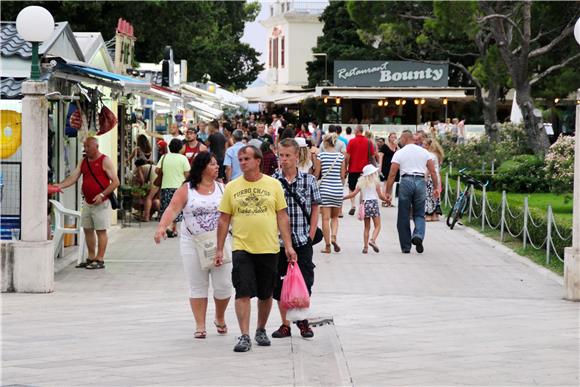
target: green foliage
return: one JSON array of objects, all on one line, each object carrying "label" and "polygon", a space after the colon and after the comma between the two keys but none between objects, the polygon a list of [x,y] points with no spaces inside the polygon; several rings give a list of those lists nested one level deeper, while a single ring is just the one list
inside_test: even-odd
[{"label": "green foliage", "polygon": [[452,163],[454,169],[466,168],[477,170],[481,169],[482,163],[486,163],[486,168],[490,168],[492,160],[497,169],[503,162],[513,157],[518,155],[531,153],[526,143],[525,134],[520,126],[508,123],[505,123],[499,131],[497,141],[492,141],[488,137],[484,136],[471,140],[464,144],[456,144],[450,141],[441,141],[445,152],[445,164]]},{"label": "green foliage", "polygon": [[135,56],[138,61],[147,62],[159,62],[163,57],[164,46],[172,46],[176,63],[181,59],[188,59],[188,80],[200,81],[204,74],[209,73],[214,81],[229,89],[241,89],[256,79],[263,67],[258,60],[258,52],[246,44],[240,42],[246,22],[253,21],[259,11],[259,3],[246,3],[242,1],[105,1],[52,1],[30,2],[2,1],[1,20],[14,20],[21,9],[29,5],[41,5],[49,10],[57,22],[68,21],[75,32],[101,32],[106,41],[114,36],[118,18],[124,18],[133,24],[136,38]]},{"label": "green foliage", "polygon": [[574,152],[575,141],[574,137],[561,135],[558,139],[549,149],[545,159],[545,165],[543,169],[546,175],[549,185],[551,191],[557,193],[571,192],[573,190],[574,168],[574,164],[575,150]]},{"label": "green foliage", "polygon": [[327,105],[323,103],[320,99],[312,98],[307,98],[302,102],[300,114],[300,120],[303,122],[308,122],[314,120],[318,121],[320,123],[324,122],[328,111]]},{"label": "green foliage", "polygon": [[494,181],[496,189],[500,189],[509,192],[543,192],[547,187],[545,175],[543,168],[543,160],[535,155],[518,155],[509,160],[505,161],[497,170],[494,176]]}]

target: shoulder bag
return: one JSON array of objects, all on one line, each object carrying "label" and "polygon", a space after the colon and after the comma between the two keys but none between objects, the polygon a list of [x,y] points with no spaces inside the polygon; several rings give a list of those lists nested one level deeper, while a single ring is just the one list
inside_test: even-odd
[{"label": "shoulder bag", "polygon": [[[195,235],[193,235],[189,229],[187,229],[190,235],[196,250],[200,264],[201,270],[209,270],[215,267],[215,260],[217,249],[217,230],[209,231]],[[232,262],[232,255],[230,245],[226,242],[224,245],[223,264]],[[223,190],[220,184],[216,182],[216,184],[223,194]]]},{"label": "shoulder bag", "polygon": [[[312,214],[307,212],[306,206],[302,202],[296,193],[291,190],[288,184],[283,176],[279,180],[283,186],[285,190],[290,194],[299,206],[304,216],[308,221],[309,226]],[[319,226],[317,227],[314,238],[312,241],[312,245],[318,244],[323,238],[323,233]]]},{"label": "shoulder bag", "polygon": [[318,182],[319,187],[320,185],[326,176],[327,177],[332,170],[336,163],[340,157],[341,154],[339,153],[337,153],[337,157],[334,160],[330,167],[326,172],[321,178]]},{"label": "shoulder bag", "polygon": [[164,159],[166,155],[163,155],[161,160],[161,164],[160,171],[157,175],[157,176],[153,183],[154,186],[161,187],[163,178],[163,167]]},{"label": "shoulder bag", "polygon": [[[111,204],[111,208],[115,210],[119,208],[119,206],[117,198],[114,192],[112,192],[107,196],[109,196],[109,200]],[[93,172],[90,166],[90,164],[86,159],[83,159],[83,162],[86,162],[88,168],[90,173],[93,178],[97,183],[102,190],[104,191],[105,189],[96,177]]]}]

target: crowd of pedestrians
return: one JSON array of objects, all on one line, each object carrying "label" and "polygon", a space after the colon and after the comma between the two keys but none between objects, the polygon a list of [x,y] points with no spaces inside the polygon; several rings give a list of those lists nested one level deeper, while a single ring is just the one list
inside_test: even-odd
[{"label": "crowd of pedestrians", "polygon": [[[290,337],[294,322],[303,338],[313,338],[314,333],[307,319],[290,321],[283,305],[278,303],[281,326],[269,335],[265,330],[274,299],[280,301],[283,279],[289,264],[298,266],[310,295],[314,284],[314,244],[324,241],[319,252],[326,254],[339,253],[341,249],[338,238],[343,201],[350,200],[349,216],[357,215],[362,222],[362,253],[367,254],[370,248],[376,253],[380,252],[381,206],[392,206],[394,193],[398,190],[397,227],[401,253],[410,253],[413,245],[419,254],[424,251],[426,221],[436,221],[440,212],[439,196],[441,189],[440,168],[444,154],[435,136],[422,132],[390,133],[386,139],[376,139],[360,125],[344,128],[332,125],[324,130],[315,121],[292,127],[280,115],[272,115],[270,120],[250,115],[247,119],[171,126],[168,135],[156,135],[159,159],[154,164],[153,149],[144,133],[137,138],[137,146],[129,160],[134,165],[135,179],[151,186],[145,202],[145,219],[149,220],[158,192],[160,197],[160,221],[154,236],[155,242],[179,236],[182,259],[189,290],[189,301],[196,325],[194,337],[201,340],[207,337],[206,315],[211,279],[215,309],[213,324],[218,334],[228,334],[228,327],[224,317],[231,295],[235,296],[235,309],[241,334],[234,348],[237,353],[251,350],[250,324],[251,298],[258,297],[257,322],[253,340],[260,346],[271,345],[270,338]],[[85,142],[86,157],[72,174],[58,186],[66,189],[83,175],[83,223],[89,248],[88,268],[104,268],[106,233],[110,219],[109,196],[119,184],[109,159],[98,152],[98,140],[89,137]],[[91,180],[89,167],[96,171],[97,178]]]}]

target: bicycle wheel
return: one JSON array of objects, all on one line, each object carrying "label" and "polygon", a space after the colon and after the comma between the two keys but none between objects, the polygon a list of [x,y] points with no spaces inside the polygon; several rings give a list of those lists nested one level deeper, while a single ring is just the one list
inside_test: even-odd
[{"label": "bicycle wheel", "polygon": [[446,221],[447,224],[450,229],[453,229],[456,223],[458,222],[462,215],[465,208],[466,202],[466,198],[467,197],[463,196],[462,197],[458,199],[453,208],[449,214]]}]

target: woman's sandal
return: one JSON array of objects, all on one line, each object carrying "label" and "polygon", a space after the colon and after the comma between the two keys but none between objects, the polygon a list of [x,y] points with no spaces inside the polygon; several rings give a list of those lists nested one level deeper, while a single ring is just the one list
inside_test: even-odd
[{"label": "woman's sandal", "polygon": [[335,252],[340,252],[341,250],[340,246],[337,244],[336,240],[336,236],[332,236],[331,239],[331,243],[333,247]]},{"label": "woman's sandal", "polygon": [[207,334],[208,333],[204,330],[205,331],[195,331],[194,336],[194,338],[199,339],[205,339]]},{"label": "woman's sandal", "polygon": [[218,334],[223,335],[227,334],[228,333],[228,329],[226,324],[221,325],[217,323],[219,322],[215,321],[214,320],[214,324],[217,330]]},{"label": "woman's sandal", "polygon": [[325,248],[326,249],[321,250],[321,253],[328,254],[332,253],[331,252],[331,245],[329,244],[327,244]]},{"label": "woman's sandal", "polygon": [[364,248],[363,248],[362,252],[363,254],[367,254],[368,252],[368,248],[366,247]]},{"label": "woman's sandal", "polygon": [[374,251],[374,252],[378,253],[379,252],[379,248],[376,246],[375,241],[369,241],[369,245],[371,246]]}]

